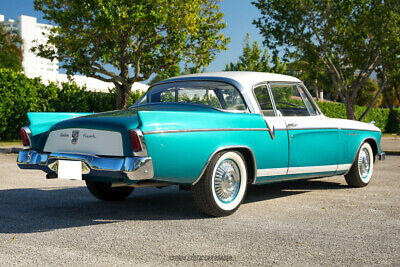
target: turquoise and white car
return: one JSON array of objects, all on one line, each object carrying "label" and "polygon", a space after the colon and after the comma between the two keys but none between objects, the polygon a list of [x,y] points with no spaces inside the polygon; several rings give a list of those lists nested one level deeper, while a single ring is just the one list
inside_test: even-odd
[{"label": "turquoise and white car", "polygon": [[194,201],[203,213],[214,216],[223,216],[231,214],[238,209],[244,198],[248,186],[288,180],[343,175],[350,186],[357,187],[367,186],[372,176],[375,159],[385,159],[380,147],[381,131],[372,124],[348,120],[327,118],[322,113],[302,82],[297,78],[276,74],[248,72],[223,72],[188,75],[172,78],[153,85],[141,99],[128,109],[94,114],[70,113],[28,113],[30,124],[20,130],[25,149],[19,153],[17,164],[22,169],[40,169],[47,173],[47,178],[84,179],[91,194],[102,200],[120,200],[125,198],[137,187],[178,185],[192,190]]}]

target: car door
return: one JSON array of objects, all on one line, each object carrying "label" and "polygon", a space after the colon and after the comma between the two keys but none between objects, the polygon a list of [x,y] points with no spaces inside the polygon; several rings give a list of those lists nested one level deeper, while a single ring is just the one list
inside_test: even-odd
[{"label": "car door", "polygon": [[287,174],[289,161],[288,146],[288,137],[285,122],[282,117],[277,116],[276,111],[274,108],[269,89],[268,84],[260,84],[254,87],[253,92],[259,106],[261,115],[262,115],[270,131],[270,135],[266,137],[262,145],[262,149],[264,152],[263,157],[258,160],[257,183],[262,183],[278,179]]},{"label": "car door", "polygon": [[329,119],[321,114],[311,96],[301,84],[290,84],[270,83],[270,87],[277,113],[281,115],[285,123],[288,134],[289,146],[289,160],[288,175],[297,175],[312,176],[317,174],[321,175],[335,173],[337,169],[339,149],[338,129],[329,123]]}]

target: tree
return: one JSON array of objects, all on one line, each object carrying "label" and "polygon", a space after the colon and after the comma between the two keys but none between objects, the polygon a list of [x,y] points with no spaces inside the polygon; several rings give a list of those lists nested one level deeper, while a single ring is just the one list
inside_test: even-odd
[{"label": "tree", "polygon": [[286,63],[281,63],[279,58],[276,54],[271,58],[266,48],[263,50],[256,40],[251,46],[249,40],[250,36],[247,32],[243,45],[243,50],[242,54],[239,58],[238,62],[226,64],[225,71],[251,71],[262,72],[281,73],[285,73],[286,69]]},{"label": "tree", "polygon": [[171,66],[168,70],[168,71],[158,73],[148,84],[148,85],[152,85],[156,83],[164,80],[169,78],[181,75],[192,74],[202,72],[204,72],[204,69],[200,70],[200,68],[196,67],[186,67],[183,72],[178,64],[174,66]]},{"label": "tree", "polygon": [[288,64],[288,73],[301,79],[309,90],[314,90],[317,100],[321,100],[320,96],[320,92],[326,92],[333,93],[333,99],[337,99],[337,94],[334,93],[334,89],[331,84],[331,80],[329,74],[326,69],[322,62],[319,60],[318,56],[312,53],[300,53],[302,54],[293,53],[290,57],[293,61]]},{"label": "tree", "polygon": [[[356,119],[355,112],[355,104],[359,91],[371,75],[375,71],[391,57],[400,53],[400,2],[396,0],[366,0],[362,1],[348,0],[259,0],[251,2],[261,11],[261,17],[254,22],[264,37],[266,45],[273,49],[284,48],[287,55],[295,51],[300,54],[305,52],[317,55],[329,73],[334,87],[341,100],[346,106],[346,111],[348,119]],[[382,91],[378,90],[377,95]]]},{"label": "tree", "polygon": [[110,0],[106,1],[98,0],[34,0],[35,9],[44,12],[44,18],[58,25],[51,30],[47,45],[37,45],[34,50],[40,56],[50,59],[58,59],[69,74],[78,72],[103,81],[114,83],[118,92],[117,103],[117,108],[126,108],[133,83],[148,80],[152,73],[166,72],[182,60],[198,66],[206,66],[212,61],[218,51],[225,49],[229,40],[219,31],[227,26],[223,21],[223,14],[219,11],[218,0],[138,0],[134,1],[120,0]]},{"label": "tree", "polygon": [[22,63],[23,57],[22,48],[21,50],[22,44],[22,39],[19,35],[14,32],[10,32],[5,30],[1,24],[0,27],[0,68],[4,68],[13,70],[18,72],[23,70]]},{"label": "tree", "polygon": [[381,72],[381,76],[385,77],[387,80],[387,86],[384,88],[383,93],[382,105],[390,108],[391,114],[397,121],[400,126],[400,115],[394,109],[395,106],[400,107],[400,59],[397,58],[385,66],[384,71]]}]

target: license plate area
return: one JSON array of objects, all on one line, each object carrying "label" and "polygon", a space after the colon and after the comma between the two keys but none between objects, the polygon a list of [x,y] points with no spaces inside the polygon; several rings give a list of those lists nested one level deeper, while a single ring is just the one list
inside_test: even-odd
[{"label": "license plate area", "polygon": [[59,160],[57,162],[57,178],[61,179],[76,180],[82,180],[82,167],[84,163],[80,161]]}]

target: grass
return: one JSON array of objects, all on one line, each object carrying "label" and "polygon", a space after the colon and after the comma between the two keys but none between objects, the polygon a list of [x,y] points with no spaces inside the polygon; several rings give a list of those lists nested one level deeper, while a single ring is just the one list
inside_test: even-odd
[{"label": "grass", "polygon": [[22,146],[22,142],[19,140],[9,140],[7,141],[0,141],[0,147],[17,147]]}]

